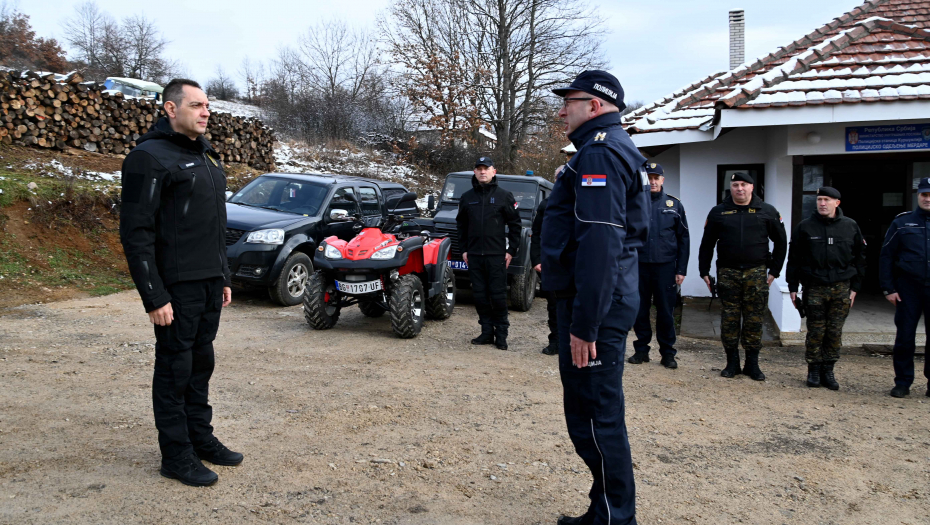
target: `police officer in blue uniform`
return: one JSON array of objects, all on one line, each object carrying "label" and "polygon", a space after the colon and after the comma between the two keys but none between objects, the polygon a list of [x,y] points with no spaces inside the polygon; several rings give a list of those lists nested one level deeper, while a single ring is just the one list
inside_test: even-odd
[{"label": "police officer in blue uniform", "polygon": [[625,422],[622,376],[627,335],[638,311],[637,249],[645,243],[649,223],[648,186],[643,157],[622,128],[620,112],[624,107],[622,86],[612,74],[596,70],[582,72],[569,86],[552,91],[564,100],[559,115],[565,122],[566,134],[578,150],[553,187],[543,224],[541,254],[544,289],[553,292],[558,300],[559,363],[566,421],[571,441],[593,475],[589,509],[580,517],[559,517],[559,525],[596,524],[622,525],[635,524],[635,490],[630,449]]},{"label": "police officer in blue uniform", "polygon": [[[893,363],[895,374],[895,385],[889,395],[899,398],[909,395],[911,386],[915,378],[914,362],[916,329],[922,313],[927,327],[928,340],[930,340],[930,254],[930,178],[921,178],[918,187],[918,209],[898,215],[889,227],[880,253],[879,272],[880,285],[887,300],[896,306],[895,315],[896,337],[893,349]],[[924,359],[924,376],[930,381],[930,360]],[[930,396],[930,382],[925,395]]]},{"label": "police officer in blue uniform", "polygon": [[649,345],[653,334],[650,321],[650,312],[654,301],[656,308],[656,333],[662,365],[670,369],[677,369],[675,342],[676,336],[673,314],[679,287],[685,279],[690,251],[690,239],[684,207],[678,198],[664,193],[664,170],[660,164],[647,161],[646,170],[650,185],[651,211],[648,242],[639,250],[639,283],[640,305],[634,328],[637,338],[634,344],[634,353],[628,360],[632,365],[649,361]]}]

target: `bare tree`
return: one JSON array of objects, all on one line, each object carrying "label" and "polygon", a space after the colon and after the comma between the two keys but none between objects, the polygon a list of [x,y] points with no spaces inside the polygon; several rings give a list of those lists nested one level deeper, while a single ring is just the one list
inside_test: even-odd
[{"label": "bare tree", "polygon": [[216,70],[214,78],[209,81],[206,85],[206,93],[211,96],[215,96],[217,99],[230,101],[238,97],[238,89],[233,81],[225,72],[222,67],[218,66]]},{"label": "bare tree", "polygon": [[146,18],[144,14],[140,14],[125,18],[121,28],[123,43],[126,47],[127,63],[126,67],[128,75],[135,78],[145,79],[158,78],[166,74],[168,67],[162,56],[168,41],[164,39],[152,20]]},{"label": "bare tree", "polygon": [[75,52],[75,61],[83,63],[86,77],[95,80],[101,80],[100,76],[104,61],[104,39],[105,27],[113,24],[112,18],[101,10],[95,2],[87,1],[76,6],[74,15],[65,21],[63,29],[66,41]]},{"label": "bare tree", "polygon": [[348,27],[345,22],[333,20],[318,23],[301,36],[296,53],[300,60],[300,65],[311,87],[319,92],[334,96],[339,89],[347,91],[353,100],[361,96],[366,83],[376,74],[379,65],[377,44],[367,31]]},{"label": "bare tree", "polygon": [[262,93],[262,87],[265,81],[265,69],[262,61],[253,62],[245,56],[239,70],[239,74],[245,86],[245,99],[248,103],[261,105]]}]

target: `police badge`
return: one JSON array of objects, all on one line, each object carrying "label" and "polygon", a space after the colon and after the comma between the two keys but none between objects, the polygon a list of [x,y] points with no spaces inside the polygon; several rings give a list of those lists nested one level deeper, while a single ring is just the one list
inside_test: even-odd
[{"label": "police badge", "polygon": [[674,206],[674,202],[671,200],[666,200],[665,204],[666,204],[667,207],[672,207]]}]

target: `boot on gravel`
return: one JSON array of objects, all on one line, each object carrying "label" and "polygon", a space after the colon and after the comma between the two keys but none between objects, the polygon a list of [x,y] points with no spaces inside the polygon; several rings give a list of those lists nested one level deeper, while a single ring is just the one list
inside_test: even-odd
[{"label": "boot on gravel", "polygon": [[167,478],[179,480],[183,484],[191,486],[210,486],[218,480],[218,475],[203,465],[201,461],[196,454],[192,453],[179,459],[167,461],[163,460],[160,472],[161,475]]},{"label": "boot on gravel", "polygon": [[215,465],[230,466],[236,466],[242,463],[244,458],[243,454],[232,451],[224,446],[218,439],[214,438],[205,444],[195,448],[195,454],[202,460],[209,461]]},{"label": "boot on gravel", "polygon": [[743,369],[743,373],[756,381],[765,381],[765,376],[761,370],[759,369],[758,362],[759,351],[747,351],[745,364]]},{"label": "boot on gravel", "polygon": [[739,362],[739,354],[738,350],[726,351],[727,363],[726,367],[722,370],[720,375],[725,378],[732,378],[741,373]]},{"label": "boot on gravel", "polygon": [[487,330],[482,329],[482,333],[477,337],[471,340],[472,345],[485,345],[494,343],[494,334],[493,330]]},{"label": "boot on gravel", "polygon": [[817,388],[821,386],[821,380],[820,371],[821,367],[820,363],[809,363],[808,367],[807,386],[813,388]]},{"label": "boot on gravel", "polygon": [[558,517],[557,525],[593,525],[594,521],[594,517],[593,513],[575,517],[563,516]]},{"label": "boot on gravel", "polygon": [[670,357],[662,357],[660,363],[665,367],[669,369],[678,369],[678,364],[674,357],[668,356]]},{"label": "boot on gravel", "polygon": [[648,354],[644,353],[637,352],[630,356],[627,361],[632,364],[640,364],[645,363],[650,361]]},{"label": "boot on gravel", "polygon": [[542,349],[541,353],[545,355],[558,355],[559,354],[557,343],[551,343]]},{"label": "boot on gravel", "polygon": [[834,364],[836,364],[832,362],[822,364],[822,382],[825,387],[829,389],[834,391],[839,389],[839,385],[835,378],[834,373]]},{"label": "boot on gravel", "polygon": [[495,331],[494,339],[494,343],[496,347],[500,350],[508,350],[507,337],[507,331],[497,328]]}]

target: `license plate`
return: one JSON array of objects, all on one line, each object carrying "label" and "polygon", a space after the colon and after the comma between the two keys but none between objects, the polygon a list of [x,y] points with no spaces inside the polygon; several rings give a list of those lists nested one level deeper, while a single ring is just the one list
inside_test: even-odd
[{"label": "license plate", "polygon": [[462,261],[458,261],[450,260],[448,263],[450,267],[454,270],[467,270],[468,266],[466,262]]},{"label": "license plate", "polygon": [[354,283],[335,281],[337,290],[349,294],[364,294],[376,291],[382,290],[382,285],[380,280],[373,280],[375,281],[361,282],[352,282]]}]

